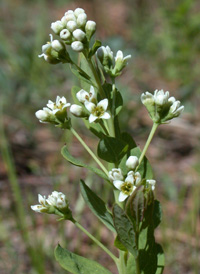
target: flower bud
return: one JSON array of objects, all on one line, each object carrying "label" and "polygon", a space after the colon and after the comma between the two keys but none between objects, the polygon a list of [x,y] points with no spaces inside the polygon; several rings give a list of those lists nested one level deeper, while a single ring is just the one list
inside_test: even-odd
[{"label": "flower bud", "polygon": [[71,46],[72,49],[77,52],[81,52],[84,48],[83,43],[79,41],[76,41],[72,43]]},{"label": "flower bud", "polygon": [[78,15],[77,19],[77,23],[79,27],[84,27],[86,23],[87,19],[87,15],[84,13],[82,13]]},{"label": "flower bud", "polygon": [[138,157],[134,156],[130,156],[127,160],[126,162],[126,166],[130,169],[134,169],[133,170],[138,166],[139,162]]},{"label": "flower bud", "polygon": [[60,52],[64,50],[65,48],[64,42],[63,44],[61,41],[57,40],[53,40],[51,44],[52,47],[55,51]]},{"label": "flower bud", "polygon": [[75,13],[67,13],[69,14],[65,14],[65,18],[66,22],[73,21],[77,22],[76,21],[76,18],[74,14]]},{"label": "flower bud", "polygon": [[146,182],[150,185],[152,190],[156,190],[155,189],[156,180],[150,179],[152,180],[146,180]]},{"label": "flower bud", "polygon": [[64,27],[63,23],[59,20],[58,21],[51,23],[51,28],[54,32],[55,34],[59,34],[60,32]]},{"label": "flower bud", "polygon": [[80,14],[85,13],[84,9],[80,8],[76,8],[74,11],[75,16],[78,17]]},{"label": "flower bud", "polygon": [[122,172],[120,168],[115,168],[110,171],[109,172],[109,178],[111,182],[118,180],[123,180],[123,177]]},{"label": "flower bud", "polygon": [[77,27],[77,23],[74,21],[68,21],[67,25],[67,29],[71,32],[73,32]]},{"label": "flower bud", "polygon": [[35,115],[39,120],[41,123],[47,123],[49,122],[52,115],[53,115],[52,111],[48,108],[44,107],[43,110],[38,110],[35,114]]},{"label": "flower bud", "polygon": [[154,100],[157,105],[162,106],[168,102],[169,97],[169,93],[168,91],[164,92],[163,90],[155,90],[154,95]]},{"label": "flower bud", "polygon": [[63,29],[60,33],[60,38],[64,40],[69,40],[71,36],[71,34],[68,29]]},{"label": "flower bud", "polygon": [[75,104],[73,104],[72,106],[71,104],[70,111],[75,117],[85,117],[87,116],[84,110],[83,111],[83,107]]},{"label": "flower bud", "polygon": [[90,39],[95,32],[96,30],[96,23],[93,21],[89,20],[89,22],[88,20],[85,27],[86,35],[88,38],[89,41]]},{"label": "flower bud", "polygon": [[85,32],[81,31],[83,30],[77,29],[74,31],[73,30],[73,35],[75,39],[79,41],[83,41],[84,40],[86,35]]}]

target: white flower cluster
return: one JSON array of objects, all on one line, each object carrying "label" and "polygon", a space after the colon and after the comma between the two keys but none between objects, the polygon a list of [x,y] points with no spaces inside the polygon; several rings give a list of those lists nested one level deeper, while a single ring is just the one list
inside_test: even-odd
[{"label": "white flower cluster", "polygon": [[127,64],[128,61],[131,57],[131,55],[127,55],[125,58],[121,50],[118,50],[116,56],[114,57],[113,53],[110,48],[109,46],[103,47],[105,46],[101,46],[97,51],[97,56],[103,67],[106,73],[108,73],[110,76],[115,77],[121,74],[121,73],[123,69]]},{"label": "white flower cluster", "polygon": [[[127,159],[126,164],[129,170],[130,169],[131,169],[125,177],[125,180],[120,168],[116,168],[112,169],[109,173],[109,178],[116,188],[120,190],[119,199],[120,202],[123,202],[126,198],[132,194],[137,187],[139,183],[140,183],[142,178],[140,173],[134,171],[139,164],[139,159],[135,156],[131,156]],[[146,180],[146,187],[150,186],[153,191],[155,188],[156,181],[154,180]]]},{"label": "white flower cluster", "polygon": [[141,95],[141,100],[143,104],[144,104],[148,111],[150,116],[154,122],[159,123],[164,123],[176,117],[180,116],[184,109],[184,106],[181,106],[181,103],[173,97],[169,97],[169,93],[168,91],[164,92],[163,90],[155,90],[153,95],[152,93],[146,92]]},{"label": "white flower cluster", "polygon": [[59,124],[60,122],[64,122],[67,117],[67,113],[66,109],[70,106],[70,102],[69,104],[64,96],[63,97],[57,96],[56,101],[57,102],[53,102],[50,100],[48,101],[47,106],[48,107],[44,107],[42,110],[38,110],[35,114],[41,123],[48,123]]},{"label": "white flower cluster", "polygon": [[70,60],[71,60],[67,51],[66,50],[65,44],[61,41],[57,40],[53,40],[53,37],[51,33],[50,35],[50,41],[46,43],[46,44],[42,46],[42,54],[38,55],[39,58],[43,57],[47,62],[52,64],[56,64],[60,62],[66,62],[66,61],[70,62]]},{"label": "white flower cluster", "polygon": [[73,11],[74,10],[68,10],[65,14],[61,19],[51,24],[51,28],[54,32],[55,34],[59,35],[62,40],[67,44],[71,45],[71,48],[75,51],[80,52],[84,50],[84,44],[90,41],[91,37],[95,33],[96,29],[96,25],[95,21],[87,20],[87,16],[83,8],[78,8]]},{"label": "white flower cluster", "polygon": [[[90,92],[88,92],[82,89],[76,94],[76,96],[79,102],[83,104],[85,108],[89,111],[90,115],[89,116],[89,122],[91,123],[98,119],[108,119],[110,118],[110,114],[107,112],[106,111],[108,107],[108,99],[104,99],[97,103],[96,94],[93,86],[90,87]],[[71,113],[77,117],[86,117],[83,107],[75,104],[71,106],[70,111]]]},{"label": "white flower cluster", "polygon": [[38,199],[39,203],[40,204],[31,206],[31,209],[37,212],[44,213],[54,213],[54,209],[52,208],[55,208],[62,212],[63,211],[65,211],[68,207],[68,202],[66,199],[65,195],[61,192],[53,191],[51,195],[50,194],[46,200],[46,197],[39,194],[38,195]]}]

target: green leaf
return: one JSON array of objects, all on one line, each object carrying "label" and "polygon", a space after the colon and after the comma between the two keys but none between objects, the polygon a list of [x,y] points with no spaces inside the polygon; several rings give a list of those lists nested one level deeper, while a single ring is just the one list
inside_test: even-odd
[{"label": "green leaf", "polygon": [[100,221],[104,223],[111,231],[116,232],[115,228],[114,227],[112,216],[108,211],[105,204],[103,200],[96,195],[85,183],[82,179],[80,182],[80,185],[81,193],[86,203],[93,213],[98,217]]},{"label": "green leaf", "polygon": [[117,90],[116,89],[116,93],[115,97],[116,95],[115,102],[115,114],[118,115],[121,110],[123,106],[123,99],[120,92]]},{"label": "green leaf", "polygon": [[127,251],[127,250],[124,245],[123,245],[119,239],[119,237],[118,235],[115,239],[114,244],[114,246],[118,248],[118,249],[123,251]]},{"label": "green leaf", "polygon": [[126,270],[127,268],[127,273],[130,274],[135,274],[136,273],[136,269],[135,260],[134,256],[130,254],[130,255],[127,262],[127,266]]},{"label": "green leaf", "polygon": [[127,248],[130,253],[134,255],[134,257],[137,257],[138,253],[135,240],[135,234],[132,223],[126,214],[121,207],[119,207],[116,203],[113,208],[113,213],[114,223],[120,242]]},{"label": "green leaf", "polygon": [[91,85],[95,86],[90,76],[82,70],[81,69],[77,70],[79,69],[73,65],[71,65],[70,68],[73,74],[81,81],[83,81],[90,85]]},{"label": "green leaf", "polygon": [[162,247],[158,244],[156,242],[157,252],[157,269],[155,274],[162,274],[164,270],[165,263],[165,259],[164,254]]},{"label": "green leaf", "polygon": [[61,267],[70,272],[74,274],[111,274],[111,272],[96,262],[83,257],[73,253],[63,248],[59,245],[57,245],[54,252],[56,260],[57,260]]},{"label": "green leaf", "polygon": [[118,163],[127,151],[128,149],[128,144],[126,144],[123,140],[112,137],[105,136],[103,139],[101,139],[98,145],[97,152],[98,156],[102,159],[108,162],[113,163]]},{"label": "green leaf", "polygon": [[89,56],[87,57],[91,58],[96,52],[99,47],[101,47],[101,43],[102,45],[101,41],[97,40],[96,40],[93,45],[91,49],[90,48]]},{"label": "green leaf", "polygon": [[[143,179],[144,178],[149,179],[153,179],[153,172],[150,164],[147,158],[145,156],[137,171],[139,171]],[[131,149],[131,151],[130,151],[124,156],[119,165],[119,168],[121,168],[125,176],[127,174],[129,170],[126,166],[126,162],[129,156],[137,156],[139,158],[141,154],[141,151],[139,147],[134,147],[136,148]]]},{"label": "green leaf", "polygon": [[160,223],[162,219],[162,211],[160,202],[157,200],[155,200],[154,203],[153,217],[154,225],[154,229],[157,228]]},{"label": "green leaf", "polygon": [[73,157],[70,153],[66,146],[63,146],[62,150],[61,148],[61,153],[65,159],[75,166],[84,167],[90,170],[95,173],[99,176],[106,180],[109,180],[107,176],[106,176],[104,172],[99,169],[95,167],[90,166],[83,163],[79,160]]},{"label": "green leaf", "polygon": [[134,140],[130,134],[126,132],[122,132],[124,133],[121,133],[121,139],[126,142],[129,146],[128,151],[129,151],[134,148],[137,147],[137,146]]}]

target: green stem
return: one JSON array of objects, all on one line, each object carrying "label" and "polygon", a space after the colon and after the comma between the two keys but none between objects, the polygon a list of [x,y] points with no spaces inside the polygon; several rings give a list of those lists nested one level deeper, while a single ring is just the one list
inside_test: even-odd
[{"label": "green stem", "polygon": [[101,248],[111,257],[116,264],[118,264],[118,258],[106,247],[91,234],[79,223],[77,221],[73,221],[73,222],[76,226],[78,228],[83,232],[92,240]]},{"label": "green stem", "polygon": [[156,130],[159,125],[160,124],[154,123],[152,127],[151,131],[144,147],[139,159],[139,165],[140,165],[144,157],[151,142]]},{"label": "green stem", "polygon": [[79,141],[87,151],[96,162],[107,176],[108,176],[108,172],[106,168],[104,166],[99,160],[97,157],[87,145],[79,135],[72,127],[71,130],[72,133]]}]

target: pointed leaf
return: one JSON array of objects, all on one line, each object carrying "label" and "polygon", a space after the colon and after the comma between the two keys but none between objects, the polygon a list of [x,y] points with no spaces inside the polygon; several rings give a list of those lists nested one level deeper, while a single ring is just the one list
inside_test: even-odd
[{"label": "pointed leaf", "polygon": [[62,150],[61,148],[61,153],[65,159],[75,166],[84,167],[90,170],[95,173],[99,176],[103,178],[104,179],[109,181],[109,180],[105,173],[99,169],[95,167],[90,166],[83,163],[79,160],[73,157],[70,153],[66,146],[63,146]]},{"label": "pointed leaf", "polygon": [[127,248],[130,253],[134,255],[134,257],[137,257],[138,253],[136,244],[135,239],[135,234],[132,223],[126,214],[121,207],[119,207],[116,203],[113,208],[113,213],[114,223],[120,242]]},{"label": "pointed leaf", "polygon": [[97,40],[96,40],[93,45],[91,49],[90,48],[89,57],[90,59],[96,52],[99,47],[101,47],[101,43],[102,45],[101,41]]},{"label": "pointed leaf", "polygon": [[100,221],[104,223],[111,231],[116,232],[115,228],[114,227],[112,216],[108,211],[105,204],[103,200],[96,195],[85,183],[82,179],[80,182],[81,193],[86,203],[93,213],[98,217]]},{"label": "pointed leaf", "polygon": [[55,248],[54,254],[56,259],[62,268],[74,274],[111,274],[111,272],[96,262],[75,254],[63,248],[59,245]]}]

